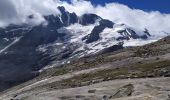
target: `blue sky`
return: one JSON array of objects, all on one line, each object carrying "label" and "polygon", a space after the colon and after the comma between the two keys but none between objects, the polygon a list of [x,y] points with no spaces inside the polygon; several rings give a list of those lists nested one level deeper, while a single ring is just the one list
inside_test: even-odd
[{"label": "blue sky", "polygon": [[108,2],[116,2],[121,3],[127,5],[132,8],[134,8],[141,9],[146,11],[150,11],[155,10],[153,11],[157,10],[163,13],[170,13],[170,0],[90,0],[95,4],[104,4]]},{"label": "blue sky", "polygon": [[145,11],[160,11],[162,13],[170,13],[170,0],[90,0],[94,5],[96,4],[100,4],[104,5],[106,3],[112,2],[116,2],[121,3],[127,5],[131,8],[141,9]]}]

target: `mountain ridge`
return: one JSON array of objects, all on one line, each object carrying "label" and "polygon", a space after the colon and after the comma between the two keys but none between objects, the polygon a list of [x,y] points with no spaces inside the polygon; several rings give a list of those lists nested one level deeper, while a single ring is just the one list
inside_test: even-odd
[{"label": "mountain ridge", "polygon": [[[46,22],[36,26],[31,26],[26,24],[18,25],[11,25],[5,28],[0,28],[0,41],[2,41],[1,47],[0,58],[0,74],[1,86],[0,90],[3,90],[14,85],[18,84],[33,78],[39,74],[39,70],[43,69],[44,67],[47,68],[51,66],[64,64],[68,63],[73,60],[78,59],[81,57],[87,56],[101,52],[111,52],[123,48],[123,42],[127,42],[131,39],[138,39],[145,40],[150,37],[150,34],[143,31],[136,31],[126,25],[120,25],[106,19],[102,19],[102,18],[94,14],[85,14],[81,16],[78,16],[74,13],[70,13],[66,11],[64,7],[57,7],[61,11],[61,15],[53,16],[55,15],[44,16]],[[27,17],[30,19],[34,18],[34,14]],[[113,46],[117,46],[116,48]]]},{"label": "mountain ridge", "polygon": [[113,52],[96,55],[92,55],[87,57],[83,57],[64,65],[59,66],[55,66],[44,71],[37,77],[27,82],[17,86],[5,91],[0,94],[0,98],[6,100],[14,99],[29,100],[35,99],[38,100],[47,99],[56,100],[67,100],[71,99],[75,100],[79,99],[84,100],[88,99],[91,100],[100,100],[105,98],[109,98],[111,100],[120,100],[124,99],[131,100],[143,100],[144,98],[148,98],[156,100],[165,99],[169,99],[168,95],[169,91],[170,61],[170,35],[156,42],[148,44],[143,46],[135,47],[129,47]]}]

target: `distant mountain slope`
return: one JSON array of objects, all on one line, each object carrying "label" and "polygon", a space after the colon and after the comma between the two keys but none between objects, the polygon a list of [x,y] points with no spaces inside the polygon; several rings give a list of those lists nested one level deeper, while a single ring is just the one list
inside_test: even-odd
[{"label": "distant mountain slope", "polygon": [[[0,48],[0,91],[23,82],[33,78],[38,75],[40,70],[59,65],[65,64],[76,59],[86,56],[88,56],[99,53],[105,53],[115,51],[123,48],[126,46],[131,46],[131,42],[136,43],[136,42],[146,41],[146,44],[150,40],[151,34],[145,29],[141,30],[135,29],[124,24],[117,24],[113,22],[106,19],[102,19],[100,16],[93,14],[85,14],[81,16],[78,16],[74,13],[70,13],[66,11],[64,7],[58,7],[61,13],[60,15],[53,16],[55,15],[44,16],[46,22],[36,26],[31,26],[23,23],[22,25],[11,25],[5,28],[0,28],[0,43],[1,41]],[[34,14],[27,17],[30,19],[34,18]]]},{"label": "distant mountain slope", "polygon": [[169,91],[170,63],[170,36],[153,43],[138,47],[128,47],[114,52],[97,55],[90,56],[81,58],[74,61],[69,64],[64,65],[60,66],[56,66],[47,70],[44,70],[39,76],[34,79],[10,89],[1,93],[0,99],[9,100],[13,99],[30,100],[34,99],[37,100],[47,99],[54,100],[67,100],[71,99],[76,100],[78,99],[83,100],[100,100],[104,98],[108,98],[111,100],[121,100],[125,99],[130,100],[143,100],[143,98],[149,98],[152,100],[169,99],[168,95]]}]

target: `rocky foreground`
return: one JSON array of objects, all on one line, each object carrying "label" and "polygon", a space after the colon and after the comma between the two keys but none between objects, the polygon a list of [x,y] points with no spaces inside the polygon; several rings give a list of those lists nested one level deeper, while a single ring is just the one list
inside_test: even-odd
[{"label": "rocky foreground", "polygon": [[79,59],[68,64],[60,66],[61,67],[56,67],[43,71],[39,76],[34,79],[24,83],[0,93],[0,100],[169,100],[170,98],[170,77],[169,79],[170,73],[170,37],[165,37],[167,38],[162,39],[157,42],[153,43],[140,47],[125,48],[125,49],[110,53],[104,54],[100,54],[87,57]]},{"label": "rocky foreground", "polygon": [[28,87],[27,87],[17,90],[8,93],[1,96],[1,100],[169,100],[169,96],[168,95],[170,92],[170,78],[165,78],[161,77],[163,78],[154,78],[148,79],[150,78],[136,79],[130,79],[116,80],[98,83],[99,84],[94,84],[89,86],[77,87],[78,88],[60,89],[54,89],[50,90],[46,89],[39,89],[35,90],[31,87],[33,87],[36,85]]}]

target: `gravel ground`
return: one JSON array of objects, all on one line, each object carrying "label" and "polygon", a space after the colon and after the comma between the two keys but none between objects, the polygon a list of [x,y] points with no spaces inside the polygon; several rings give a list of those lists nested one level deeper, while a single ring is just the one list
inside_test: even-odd
[{"label": "gravel ground", "polygon": [[[130,79],[116,80],[98,83],[99,84],[95,84],[88,86],[74,88],[55,90],[39,90],[26,92],[22,91],[13,91],[13,93],[8,93],[1,95],[0,100],[170,100],[168,99],[168,95],[170,92],[170,78],[166,78],[162,77],[160,78],[155,78],[135,79]],[[129,93],[130,88],[126,88],[125,86],[129,85],[129,84],[133,86],[133,88],[130,92],[131,92],[129,95]],[[30,88],[31,90],[31,85]]]}]

